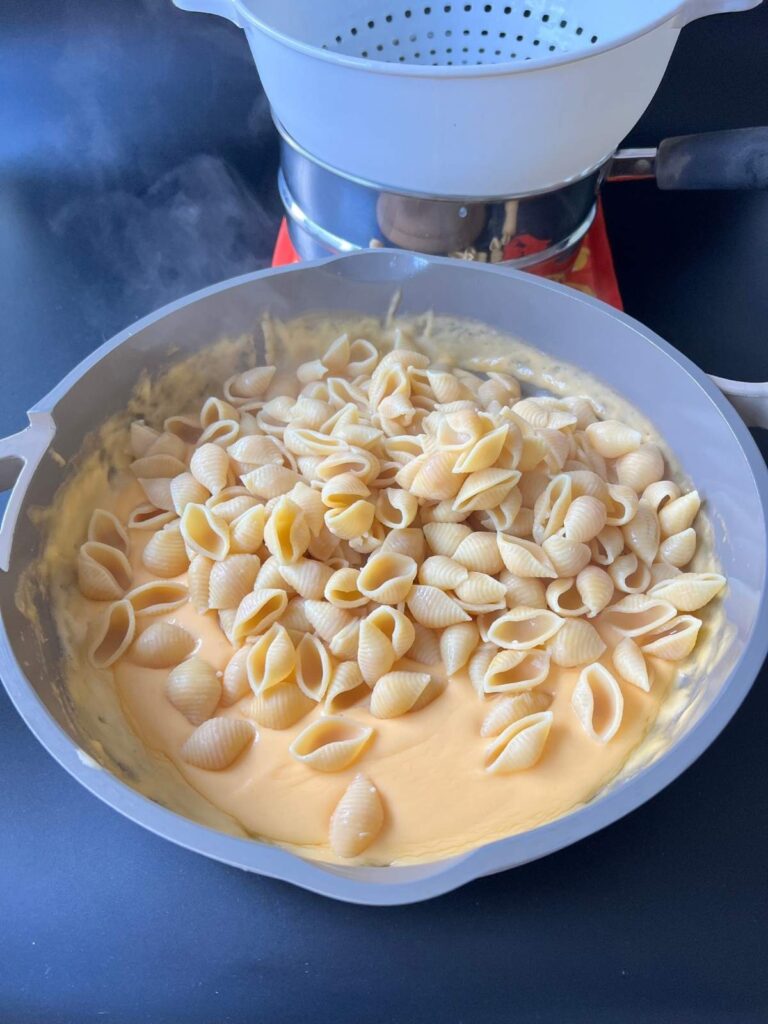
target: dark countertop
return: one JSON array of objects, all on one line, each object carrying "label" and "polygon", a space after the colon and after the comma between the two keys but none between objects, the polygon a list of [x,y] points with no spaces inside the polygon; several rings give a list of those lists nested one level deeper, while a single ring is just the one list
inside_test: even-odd
[{"label": "dark countertop", "polygon": [[[476,883],[433,902],[408,908],[371,909],[342,905],[211,862],[149,834],[102,805],[65,774],[32,738],[3,693],[0,697],[0,1010],[1,1024],[159,1024],[264,1021],[476,1022],[649,1022],[755,1024],[768,1020],[767,919],[768,784],[764,761],[768,676],[765,671],[731,725],[695,765],[654,800],[611,828],[545,860]],[[0,437],[24,426],[24,411],[98,343],[174,296],[268,263],[279,215],[275,186],[276,144],[243,35],[222,20],[175,11],[168,0],[6,0],[0,12],[0,307],[3,313]],[[659,193],[652,184],[621,184],[605,189],[608,226],[626,308],[714,373],[754,380],[768,378],[768,194]],[[669,134],[768,123],[768,7],[750,13],[706,19],[685,29],[661,90],[629,141],[648,145]]]}]

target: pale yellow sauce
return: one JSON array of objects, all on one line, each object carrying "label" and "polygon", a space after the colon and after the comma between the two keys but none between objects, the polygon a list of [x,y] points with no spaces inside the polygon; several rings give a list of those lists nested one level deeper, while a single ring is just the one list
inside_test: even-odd
[{"label": "pale yellow sauce", "polygon": [[[447,682],[443,694],[421,711],[390,720],[376,720],[362,704],[343,712],[348,718],[374,727],[375,736],[359,760],[345,772],[322,774],[293,759],[287,749],[298,733],[321,712],[319,708],[287,730],[273,731],[258,725],[256,742],[227,770],[216,772],[197,769],[180,760],[179,750],[194,728],[167,700],[162,689],[169,670],[148,670],[123,659],[111,673],[86,667],[83,651],[88,625],[105,606],[82,599],[73,586],[72,564],[93,505],[112,508],[124,522],[132,508],[146,499],[124,472],[108,484],[105,467],[126,437],[114,432],[104,435],[109,457],[91,459],[64,492],[51,519],[51,541],[38,573],[53,595],[62,641],[69,654],[69,691],[93,740],[89,752],[135,787],[186,815],[231,832],[242,832],[275,842],[315,859],[338,861],[328,846],[329,815],[357,771],[364,771],[379,789],[386,811],[383,831],[359,860],[368,864],[409,863],[443,858],[549,821],[590,799],[618,774],[632,753],[639,751],[667,696],[675,675],[673,665],[653,660],[653,686],[649,694],[622,682],[625,705],[621,728],[608,745],[597,744],[585,734],[569,703],[579,671],[554,668],[541,689],[553,695],[554,724],[541,760],[531,770],[498,776],[485,772],[485,751],[491,740],[479,737],[481,724],[495,698],[480,698],[462,673]],[[547,370],[543,355],[519,346],[505,361],[519,369],[522,352],[534,381],[548,383],[554,391],[587,392],[627,420],[648,424],[618,397],[577,371]],[[198,653],[222,671],[234,651],[219,628],[215,613],[200,615],[189,604],[163,617],[199,636]],[[133,587],[154,578],[141,563],[141,553],[152,533],[131,530]],[[711,658],[724,632],[710,617],[702,650]],[[167,415],[189,405],[180,392],[162,414]],[[647,741],[652,757],[664,746],[659,737]],[[241,715],[238,705],[218,714]],[[610,668],[610,649],[602,660]]]}]

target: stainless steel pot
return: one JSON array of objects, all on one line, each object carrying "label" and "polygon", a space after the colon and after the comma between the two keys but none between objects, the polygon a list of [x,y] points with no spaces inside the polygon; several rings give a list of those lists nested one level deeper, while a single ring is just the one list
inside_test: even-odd
[{"label": "stainless steel pot", "polygon": [[551,274],[568,268],[594,219],[598,194],[604,181],[627,181],[652,178],[662,190],[709,189],[756,189],[768,187],[768,127],[732,130],[664,139],[657,148],[620,150],[594,168],[558,186],[541,191],[492,196],[431,195],[403,190],[395,191],[340,171],[306,151],[275,121],[281,140],[281,163],[277,182],[294,247],[304,260],[379,246],[505,264]]},{"label": "stainless steel pot", "polygon": [[[0,484],[7,487],[15,479],[0,533],[0,672],[11,699],[40,742],[82,785],[132,820],[181,845],[243,869],[279,878],[341,900],[372,904],[396,904],[428,899],[480,876],[504,870],[555,851],[615,821],[654,795],[685,769],[722,730],[750,688],[768,647],[766,586],[768,471],[745,425],[712,380],[676,350],[635,321],[596,300],[543,279],[507,269],[382,250],[249,275],[216,285],[162,308],[98,348],[29,413],[29,428],[0,442]],[[61,654],[44,598],[37,609],[46,638],[41,644],[14,600],[20,576],[36,555],[44,539],[29,509],[50,505],[86,435],[125,405],[142,370],[157,371],[223,337],[251,333],[264,310],[287,319],[310,311],[337,310],[384,315],[396,287],[402,290],[402,312],[419,314],[430,307],[443,314],[480,320],[593,372],[643,410],[656,424],[704,495],[715,530],[716,553],[730,582],[724,604],[734,632],[728,649],[698,682],[695,703],[669,726],[668,749],[653,762],[618,781],[589,804],[549,824],[442,862],[407,867],[361,868],[312,864],[282,849],[215,831],[151,802],[103,768],[62,688]],[[768,386],[724,383],[755,421],[768,426]],[[54,442],[59,458],[45,457]]]}]

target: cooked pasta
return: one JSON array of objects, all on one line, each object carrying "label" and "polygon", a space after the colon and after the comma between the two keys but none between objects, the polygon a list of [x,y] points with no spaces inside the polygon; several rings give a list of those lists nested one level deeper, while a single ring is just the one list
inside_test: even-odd
[{"label": "cooked pasta", "polygon": [[[238,370],[195,408],[149,410],[130,425],[125,494],[92,509],[75,541],[78,600],[91,620],[81,653],[100,678],[110,672],[130,704],[140,686],[152,693],[150,738],[204,796],[221,793],[250,820],[271,819],[268,836],[328,859],[381,863],[398,855],[398,836],[428,816],[402,804],[405,778],[429,795],[431,779],[471,794],[490,816],[515,813],[517,794],[536,795],[538,820],[548,820],[558,777],[579,802],[614,775],[646,730],[680,663],[690,656],[726,581],[706,560],[706,531],[696,529],[703,498],[680,479],[648,425],[595,394],[531,394],[524,361],[443,349],[426,316],[404,326],[392,320],[366,334],[330,329],[325,347],[269,318],[262,324],[266,349],[282,363]],[[303,805],[313,825],[297,827]],[[467,831],[486,836],[478,816]],[[362,760],[365,776],[348,770]]]}]

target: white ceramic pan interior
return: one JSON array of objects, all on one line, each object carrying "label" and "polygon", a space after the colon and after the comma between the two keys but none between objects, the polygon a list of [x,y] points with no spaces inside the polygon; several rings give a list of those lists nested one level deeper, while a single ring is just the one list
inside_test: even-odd
[{"label": "white ceramic pan interior", "polygon": [[[395,904],[427,899],[480,876],[513,867],[563,847],[615,821],[663,788],[697,757],[728,722],[754,681],[768,646],[768,610],[766,606],[766,513],[768,473],[747,428],[713,381],[675,349],[630,318],[574,290],[508,269],[380,250],[236,278],[173,303],[125,331],[94,352],[30,412],[30,427],[0,443],[0,486],[15,482],[0,533],[0,673],[13,702],[39,740],[60,763],[93,793],[136,822],[181,845],[243,869],[279,878],[338,899],[371,904]],[[20,576],[39,550],[43,539],[28,512],[32,506],[49,506],[87,434],[125,405],[144,367],[157,371],[223,337],[252,333],[265,311],[286,319],[310,312],[342,310],[383,316],[397,288],[402,290],[401,312],[414,315],[432,309],[442,314],[479,320],[596,375],[638,407],[654,422],[706,499],[718,559],[729,580],[724,606],[734,635],[724,655],[700,678],[692,708],[670,725],[666,752],[586,805],[549,824],[445,861],[409,867],[359,868],[310,863],[280,848],[216,831],[153,803],[101,766],[62,690],[61,652],[43,600],[38,610],[46,640],[42,644],[13,600]],[[744,386],[744,409],[767,425],[764,387]],[[52,443],[63,461],[45,456]]]}]

